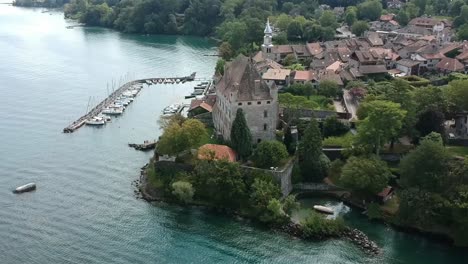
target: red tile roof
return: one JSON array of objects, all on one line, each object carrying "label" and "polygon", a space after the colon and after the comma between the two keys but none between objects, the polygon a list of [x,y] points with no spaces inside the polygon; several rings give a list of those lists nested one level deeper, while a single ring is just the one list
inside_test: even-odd
[{"label": "red tile roof", "polygon": [[217,160],[221,160],[225,159],[231,162],[235,162],[237,159],[236,160],[237,155],[235,151],[231,148],[227,146],[223,145],[211,144],[206,144],[202,146],[201,146],[198,151],[198,158],[201,159],[207,159],[211,158],[211,153],[215,154],[214,155],[214,159]]},{"label": "red tile roof", "polygon": [[436,68],[443,70],[454,72],[459,71],[463,71],[465,66],[456,59],[448,58],[443,58],[440,62],[436,64]]}]

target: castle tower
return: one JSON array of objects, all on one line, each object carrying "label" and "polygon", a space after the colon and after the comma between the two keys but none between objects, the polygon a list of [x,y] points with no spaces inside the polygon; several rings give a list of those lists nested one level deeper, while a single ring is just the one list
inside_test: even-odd
[{"label": "castle tower", "polygon": [[270,26],[269,20],[268,18],[264,32],[264,41],[262,45],[262,49],[263,57],[266,58],[272,59],[272,50],[273,46],[272,41],[272,34],[273,34],[272,30]]}]

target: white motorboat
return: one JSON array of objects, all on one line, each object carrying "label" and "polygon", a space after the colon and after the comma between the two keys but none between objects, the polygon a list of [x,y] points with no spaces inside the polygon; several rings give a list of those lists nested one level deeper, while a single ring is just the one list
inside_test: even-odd
[{"label": "white motorboat", "polygon": [[333,214],[334,212],[334,210],[332,208],[319,205],[314,205],[313,208],[317,211],[323,213],[329,214]]},{"label": "white motorboat", "polygon": [[95,126],[100,126],[104,125],[106,121],[105,120],[104,118],[98,116],[94,116],[96,117],[93,117],[89,119],[85,122],[87,126],[88,125]]},{"label": "white motorboat", "polygon": [[108,115],[119,115],[123,113],[123,110],[120,108],[105,108],[102,112],[103,114]]},{"label": "white motorboat", "polygon": [[32,191],[36,189],[36,184],[34,183],[30,183],[23,185],[16,188],[13,192],[16,193],[22,193]]},{"label": "white motorboat", "polygon": [[111,122],[112,118],[110,116],[100,113],[102,114],[100,114],[97,116],[105,120],[105,122]]}]

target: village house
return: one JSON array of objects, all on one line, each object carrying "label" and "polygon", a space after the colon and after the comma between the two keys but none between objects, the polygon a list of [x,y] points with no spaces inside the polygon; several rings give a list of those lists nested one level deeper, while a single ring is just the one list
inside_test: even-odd
[{"label": "village house", "polygon": [[266,81],[268,85],[272,85],[274,82],[278,88],[279,89],[280,89],[285,86],[288,86],[290,83],[291,70],[287,69],[269,69],[262,75],[262,79]]},{"label": "village house", "polygon": [[465,66],[456,59],[445,57],[447,58],[444,58],[439,62],[435,66],[438,71],[443,74],[448,74],[454,72],[464,72]]},{"label": "village house", "polygon": [[419,66],[420,62],[411,60],[409,59],[403,59],[396,62],[396,69],[400,70],[405,76],[414,75],[418,75],[419,73]]}]

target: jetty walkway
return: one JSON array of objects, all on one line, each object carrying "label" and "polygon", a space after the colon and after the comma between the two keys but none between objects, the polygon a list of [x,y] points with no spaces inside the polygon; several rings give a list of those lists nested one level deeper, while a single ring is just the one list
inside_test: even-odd
[{"label": "jetty walkway", "polygon": [[188,81],[194,81],[196,73],[195,72],[190,75],[183,77],[154,78],[150,78],[144,79],[134,80],[126,83],[116,90],[112,92],[109,96],[93,108],[87,113],[79,118],[68,126],[63,129],[63,133],[72,133],[84,125],[88,119],[98,115],[107,107],[111,105],[114,101],[126,91],[136,85],[141,84],[175,84],[180,82],[184,83]]}]

